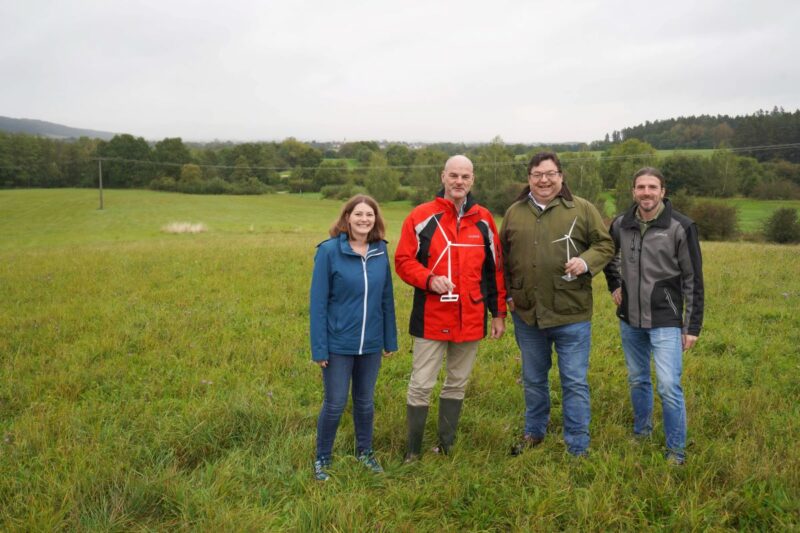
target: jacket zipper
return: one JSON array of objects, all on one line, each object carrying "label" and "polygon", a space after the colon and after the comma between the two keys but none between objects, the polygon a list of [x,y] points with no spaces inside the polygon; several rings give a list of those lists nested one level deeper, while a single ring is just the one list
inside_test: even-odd
[{"label": "jacket zipper", "polygon": [[[642,290],[642,263],[641,259],[642,251],[643,246],[642,245],[643,236],[640,235],[640,241],[638,249],[638,281],[637,294],[638,302],[639,324],[638,328],[642,328],[642,319],[643,315],[641,294]],[[632,249],[636,250],[636,238],[639,234],[634,232],[634,237],[632,243]]]},{"label": "jacket zipper", "polygon": [[663,288],[668,303],[672,309],[677,318],[678,315],[678,311],[675,305],[672,300],[671,296],[666,288]]},{"label": "jacket zipper", "polygon": [[360,342],[358,355],[363,355],[363,348],[365,337],[365,332],[367,316],[368,285],[368,278],[366,264],[367,266],[367,260],[371,257],[375,257],[383,254],[383,252],[376,253],[371,256],[368,249],[365,257],[361,257],[364,282],[364,292],[363,305],[362,322]]},{"label": "jacket zipper", "polygon": [[359,351],[359,355],[363,355],[363,346],[364,342],[367,312],[368,284],[368,280],[367,271],[366,267],[367,257],[362,257],[362,265],[364,281],[364,294],[363,305],[362,324],[360,342]]}]

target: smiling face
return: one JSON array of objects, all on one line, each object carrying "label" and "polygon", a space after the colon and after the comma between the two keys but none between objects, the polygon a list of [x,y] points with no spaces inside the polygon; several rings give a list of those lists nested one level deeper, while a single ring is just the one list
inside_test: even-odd
[{"label": "smiling face", "polygon": [[347,218],[349,230],[349,235],[351,239],[366,239],[369,233],[375,225],[375,211],[367,204],[362,202],[355,206]]},{"label": "smiling face", "polygon": [[470,160],[463,156],[453,156],[448,160],[442,173],[441,178],[444,189],[444,198],[453,201],[458,207],[464,202],[474,182],[473,166]]},{"label": "smiling face", "polygon": [[634,201],[638,204],[640,215],[646,220],[650,219],[655,213],[665,195],[666,190],[662,185],[658,177],[645,174],[637,177],[634,182],[633,193]]},{"label": "smiling face", "polygon": [[531,193],[538,204],[546,205],[561,192],[563,181],[563,177],[554,161],[550,159],[545,159],[536,166],[531,168],[528,178]]}]

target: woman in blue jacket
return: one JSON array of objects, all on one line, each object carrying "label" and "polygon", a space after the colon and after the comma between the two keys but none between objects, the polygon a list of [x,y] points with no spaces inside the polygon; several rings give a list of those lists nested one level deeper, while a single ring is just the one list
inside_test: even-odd
[{"label": "woman in blue jacket", "polygon": [[356,453],[359,461],[377,474],[383,471],[372,450],[374,406],[374,390],[382,356],[397,352],[397,335],[391,274],[384,235],[385,227],[376,201],[367,195],[356,195],[345,204],[337,221],[330,230],[331,238],[318,244],[310,292],[310,334],[312,358],[322,369],[324,388],[324,399],[318,420],[316,459],[314,463],[314,477],[321,481],[330,478],[325,468],[330,465],[334,440],[352,381],[353,415],[356,440]]}]

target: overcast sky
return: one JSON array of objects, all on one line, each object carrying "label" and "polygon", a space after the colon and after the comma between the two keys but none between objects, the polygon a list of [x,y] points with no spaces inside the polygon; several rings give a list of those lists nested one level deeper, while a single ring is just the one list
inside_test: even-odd
[{"label": "overcast sky", "polygon": [[610,131],[652,120],[697,114],[745,114],[777,105],[792,111],[800,107],[800,1],[561,1],[485,0],[478,2],[316,0],[306,1],[233,0],[73,1],[3,0],[0,10],[0,115],[45,120],[75,127],[130,133],[150,139],[181,136],[184,140],[279,140],[291,136],[304,140],[489,141],[498,134],[507,142],[593,141]]}]

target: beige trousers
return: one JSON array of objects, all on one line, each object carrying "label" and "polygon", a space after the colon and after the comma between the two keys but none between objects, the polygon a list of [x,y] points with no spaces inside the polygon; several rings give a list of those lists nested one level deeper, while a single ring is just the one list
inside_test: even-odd
[{"label": "beige trousers", "polygon": [[458,343],[446,341],[438,341],[414,337],[412,370],[407,395],[407,404],[411,406],[426,406],[430,404],[430,396],[436,382],[446,352],[446,378],[440,394],[440,398],[463,400],[467,384],[476,358],[479,341]]}]

